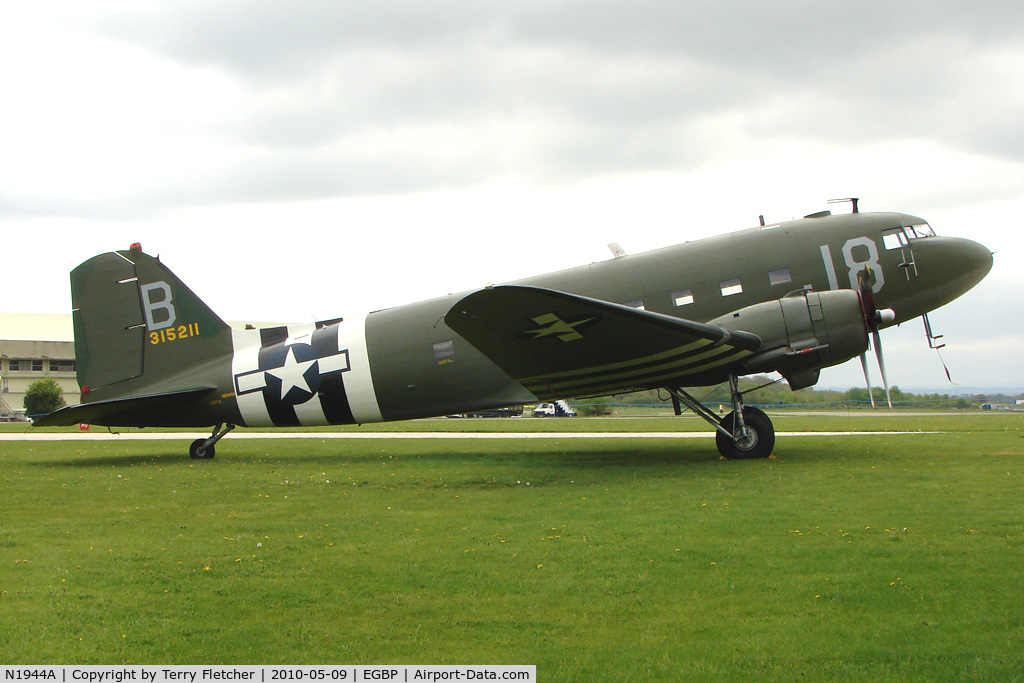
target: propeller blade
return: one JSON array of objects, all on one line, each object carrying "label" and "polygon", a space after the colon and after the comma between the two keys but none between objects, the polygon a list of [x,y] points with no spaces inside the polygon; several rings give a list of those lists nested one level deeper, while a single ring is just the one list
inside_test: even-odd
[{"label": "propeller blade", "polygon": [[940,361],[943,367],[948,381],[952,384],[956,384],[952,382],[950,373],[947,366],[942,358],[940,352],[939,355]]},{"label": "propeller blade", "polygon": [[941,355],[940,349],[945,347],[945,344],[939,344],[938,341],[944,335],[935,335],[932,330],[929,317],[926,312],[922,316],[929,347],[935,350],[940,360],[948,380],[952,384],[957,384],[952,381],[950,373]]},{"label": "propeller blade", "polygon": [[879,330],[875,329],[872,334],[877,360],[881,374],[884,387],[889,408],[893,409],[890,392],[886,374],[882,349]]},{"label": "propeller blade", "polygon": [[[872,270],[866,265],[858,274],[858,293],[860,298],[864,324],[866,332],[870,332],[886,395],[888,406],[892,409],[892,402],[884,362],[879,329],[882,324],[891,324],[895,319],[895,312],[891,309],[878,309],[875,302],[873,288],[876,278]],[[866,352],[860,357],[871,400],[872,407],[876,407],[868,370]]]},{"label": "propeller blade", "polygon": [[865,379],[865,382],[868,390],[872,408],[876,407],[870,379],[867,358],[867,354],[866,352],[860,355],[860,359]]},{"label": "propeller blade", "polygon": [[866,264],[863,269],[857,273],[858,283],[859,287],[862,288],[868,287],[872,289],[876,281],[876,278],[871,268]]}]

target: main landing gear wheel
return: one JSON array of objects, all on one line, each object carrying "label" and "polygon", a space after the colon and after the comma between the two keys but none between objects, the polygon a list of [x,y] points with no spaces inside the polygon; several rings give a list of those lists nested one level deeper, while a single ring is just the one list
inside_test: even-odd
[{"label": "main landing gear wheel", "polygon": [[[700,417],[716,428],[716,444],[721,454],[727,459],[751,459],[768,457],[772,453],[775,442],[775,433],[770,418],[758,408],[744,407],[742,401],[743,393],[739,391],[737,375],[730,375],[729,380],[733,411],[721,419],[699,401],[680,387],[666,387],[672,397],[674,410],[678,416],[684,405]],[[743,418],[737,419],[737,410]]]},{"label": "main landing gear wheel", "polygon": [[722,428],[736,436],[735,440],[719,431],[716,435],[716,444],[721,454],[728,459],[752,459],[768,457],[773,451],[775,440],[775,433],[771,421],[763,411],[753,407],[744,407],[742,411],[744,427],[742,434],[737,434],[735,429],[736,415],[735,411],[729,413],[720,422]]},{"label": "main landing gear wheel", "polygon": [[213,459],[215,454],[215,449],[214,445],[204,446],[208,439],[199,438],[192,442],[189,449],[189,454],[192,459]]}]

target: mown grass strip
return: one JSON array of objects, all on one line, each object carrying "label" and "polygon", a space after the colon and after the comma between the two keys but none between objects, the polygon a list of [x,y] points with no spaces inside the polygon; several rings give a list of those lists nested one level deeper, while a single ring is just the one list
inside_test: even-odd
[{"label": "mown grass strip", "polygon": [[[189,461],[180,442],[3,443],[0,458],[0,620],[0,663],[537,663],[544,680],[690,680],[711,677],[766,680],[1013,679],[1023,667],[1022,521],[1019,511],[1024,445],[1017,420],[979,421],[946,435],[811,437],[780,442],[776,460],[721,462],[711,442],[622,440],[462,441],[258,441],[233,435],[219,444],[215,461]],[[795,419],[779,429],[813,429],[819,418]]]}]

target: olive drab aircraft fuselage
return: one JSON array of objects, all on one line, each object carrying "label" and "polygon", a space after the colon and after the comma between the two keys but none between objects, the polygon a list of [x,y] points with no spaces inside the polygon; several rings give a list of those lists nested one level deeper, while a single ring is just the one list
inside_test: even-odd
[{"label": "olive drab aircraft fuselage", "polygon": [[[93,257],[72,271],[71,280],[77,371],[83,401],[35,420],[37,426],[91,423],[110,426],[213,427],[212,436],[192,443],[192,457],[213,457],[214,444],[236,425],[249,427],[370,423],[488,410],[515,404],[614,394],[653,388],[667,390],[678,412],[684,405],[714,425],[720,451],[728,457],[765,457],[774,447],[774,430],[765,413],[743,404],[736,377],[749,374],[779,372],[795,390],[816,383],[820,369],[860,357],[867,377],[865,357],[871,336],[885,380],[878,329],[922,316],[968,291],[990,271],[993,256],[984,246],[966,239],[936,236],[925,220],[900,213],[855,213],[842,215],[822,214],[630,255],[515,282],[330,321],[250,330],[231,329],[158,260],[137,246]],[[721,419],[709,412],[683,388],[731,382],[733,411]]]}]

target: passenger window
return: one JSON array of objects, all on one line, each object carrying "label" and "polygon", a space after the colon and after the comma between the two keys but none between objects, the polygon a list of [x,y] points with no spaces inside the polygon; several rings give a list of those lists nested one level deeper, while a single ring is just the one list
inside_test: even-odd
[{"label": "passenger window", "polygon": [[720,282],[720,285],[722,296],[729,296],[741,293],[743,291],[741,282],[739,278],[729,280]]},{"label": "passenger window", "polygon": [[678,307],[688,305],[694,303],[694,298],[690,289],[683,290],[680,290],[672,293],[672,298],[674,305]]},{"label": "passenger window", "polygon": [[789,268],[783,268],[775,270],[769,271],[768,275],[770,283],[772,286],[790,283],[792,279]]}]

